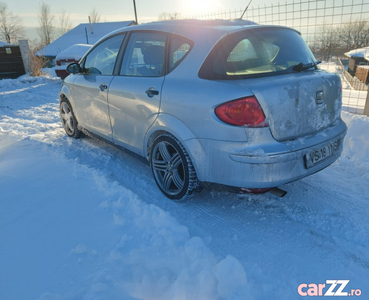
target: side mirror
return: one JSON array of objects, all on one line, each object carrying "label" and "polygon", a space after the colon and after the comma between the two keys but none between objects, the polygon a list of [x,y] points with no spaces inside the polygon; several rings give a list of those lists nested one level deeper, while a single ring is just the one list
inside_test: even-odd
[{"label": "side mirror", "polygon": [[67,69],[66,69],[68,73],[72,74],[76,74],[81,73],[81,68],[79,64],[77,63],[73,63],[69,65],[68,65]]}]

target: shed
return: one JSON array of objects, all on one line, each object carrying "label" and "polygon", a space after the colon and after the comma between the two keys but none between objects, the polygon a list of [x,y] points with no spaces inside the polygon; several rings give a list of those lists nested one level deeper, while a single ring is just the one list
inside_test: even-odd
[{"label": "shed", "polygon": [[345,56],[349,57],[349,59],[348,72],[353,76],[355,76],[356,72],[357,66],[364,65],[368,65],[369,63],[369,47],[364,47],[366,48],[361,48],[353,50],[350,51],[345,53]]},{"label": "shed", "polygon": [[0,45],[0,79],[9,78],[16,78],[24,74],[25,74],[25,70],[23,62],[22,55],[19,45],[12,45],[1,42]]}]

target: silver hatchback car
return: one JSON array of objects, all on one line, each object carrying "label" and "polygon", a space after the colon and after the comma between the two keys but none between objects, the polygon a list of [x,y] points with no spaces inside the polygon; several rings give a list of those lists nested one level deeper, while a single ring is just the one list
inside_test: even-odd
[{"label": "silver hatchback car", "polygon": [[70,136],[76,138],[85,131],[147,158],[150,164],[154,178],[160,190],[170,199],[179,200],[199,191],[203,185],[212,184],[241,188],[253,192],[262,191],[294,181],[319,171],[331,164],[341,155],[346,126],[340,117],[341,107],[341,82],[338,76],[319,69],[318,63],[298,32],[294,29],[277,26],[263,26],[247,21],[214,21],[174,20],[132,26],[113,32],[99,41],[79,62],[68,67],[70,75],[63,82],[60,93],[60,114],[65,131]]}]

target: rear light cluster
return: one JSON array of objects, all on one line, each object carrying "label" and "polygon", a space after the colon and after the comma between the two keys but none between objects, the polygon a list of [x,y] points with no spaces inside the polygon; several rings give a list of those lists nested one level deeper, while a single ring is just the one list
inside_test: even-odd
[{"label": "rear light cluster", "polygon": [[244,98],[224,103],[215,108],[215,113],[218,118],[222,121],[228,124],[237,126],[258,127],[266,127],[268,126],[266,122],[264,113],[258,101],[255,96],[254,96]]},{"label": "rear light cluster", "polygon": [[62,60],[57,60],[56,63],[56,65],[60,66],[64,63],[66,63],[68,65],[75,62],[76,62],[77,64],[78,60],[72,59],[60,59]]}]

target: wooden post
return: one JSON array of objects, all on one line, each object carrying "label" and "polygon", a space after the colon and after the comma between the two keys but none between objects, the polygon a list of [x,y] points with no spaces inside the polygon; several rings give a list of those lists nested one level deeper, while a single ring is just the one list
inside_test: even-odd
[{"label": "wooden post", "polygon": [[25,73],[31,73],[32,71],[32,61],[31,54],[28,42],[28,40],[20,40],[18,41],[21,54],[25,71]]},{"label": "wooden post", "polygon": [[369,89],[368,91],[366,101],[364,108],[364,112],[363,114],[369,117]]}]

